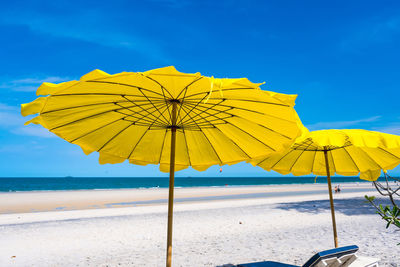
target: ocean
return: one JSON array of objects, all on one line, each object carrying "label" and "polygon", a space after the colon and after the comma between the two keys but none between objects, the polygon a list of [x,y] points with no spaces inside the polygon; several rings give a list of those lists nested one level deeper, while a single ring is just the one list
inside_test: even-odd
[{"label": "ocean", "polygon": [[[0,192],[56,190],[96,190],[138,188],[167,188],[169,184],[169,177],[133,177],[129,178],[123,177],[67,177],[59,178],[55,177],[43,178],[36,177],[24,178],[9,178],[5,177],[0,179]],[[292,184],[310,184],[315,182],[315,177],[205,177],[175,177],[175,187],[195,187],[218,186],[234,186],[257,185]],[[332,177],[332,183],[337,184],[349,182],[369,182],[361,180],[357,177]],[[327,183],[326,177],[318,177],[315,183]]]}]

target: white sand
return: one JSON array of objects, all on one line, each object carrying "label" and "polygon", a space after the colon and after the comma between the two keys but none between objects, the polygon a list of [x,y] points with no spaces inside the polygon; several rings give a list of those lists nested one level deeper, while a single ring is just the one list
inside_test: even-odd
[{"label": "white sand", "polygon": [[[47,210],[51,210],[61,202],[65,204],[87,193],[91,198],[73,202],[78,206],[102,205],[126,200],[132,190],[110,190],[92,194],[87,191],[34,193],[19,193],[1,194],[0,201],[7,199],[10,213],[0,215],[0,266],[165,266],[167,206],[163,204],[130,207],[24,213],[14,213],[26,203],[30,210],[36,206],[43,208],[43,199],[52,200],[54,205],[46,205]],[[174,217],[173,266],[230,266],[234,264],[256,261],[269,260],[301,265],[317,251],[332,248],[333,244],[331,221],[327,194],[293,195],[286,197],[276,197],[221,200],[212,200],[176,203]],[[340,245],[357,244],[360,248],[359,255],[380,257],[382,266],[400,266],[400,246],[395,245],[400,242],[400,234],[393,228],[385,229],[385,224],[369,205],[364,203],[363,192],[346,193],[346,188],[343,193],[335,195],[335,199],[338,231]],[[177,197],[199,196],[211,196],[266,192],[282,190],[289,193],[305,189],[318,192],[324,185],[245,187],[235,188],[202,188],[177,190]],[[158,199],[166,194],[166,190],[141,190],[141,196],[135,195],[134,200]],[[368,189],[372,185],[363,185]],[[5,203],[1,208],[4,213]]]}]

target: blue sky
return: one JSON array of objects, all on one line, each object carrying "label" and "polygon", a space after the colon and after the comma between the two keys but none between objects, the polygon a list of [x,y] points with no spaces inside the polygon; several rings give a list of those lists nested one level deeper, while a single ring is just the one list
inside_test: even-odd
[{"label": "blue sky", "polygon": [[[101,69],[109,73],[125,71],[141,71],[172,65],[182,72],[200,72],[205,75],[219,77],[247,77],[254,82],[266,82],[262,89],[298,95],[296,108],[304,124],[311,130],[331,128],[358,128],[400,134],[399,76],[400,72],[400,3],[396,1],[191,1],[180,0],[116,1],[4,1],[0,13],[0,176],[161,176],[157,166],[144,167],[126,164],[98,165],[96,152],[86,157],[79,148],[34,125],[22,126],[26,119],[19,114],[20,104],[34,100],[37,87],[44,81],[56,83],[76,79],[94,69]],[[176,176],[276,176],[270,173],[243,163],[224,168],[220,175],[218,166],[201,173],[190,169],[178,172]],[[400,175],[399,167],[392,174]]]}]

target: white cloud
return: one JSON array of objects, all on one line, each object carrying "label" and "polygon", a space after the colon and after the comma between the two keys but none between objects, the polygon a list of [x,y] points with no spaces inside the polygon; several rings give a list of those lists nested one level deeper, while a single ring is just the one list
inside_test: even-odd
[{"label": "white cloud", "polygon": [[346,121],[342,121],[324,122],[320,122],[305,126],[310,130],[314,131],[312,130],[332,129],[340,129],[357,125],[364,123],[377,121],[382,117],[380,116],[375,116],[367,118],[356,120]]},{"label": "white cloud", "polygon": [[27,150],[27,146],[29,146],[29,149],[32,150],[38,151],[40,150],[44,150],[46,147],[34,141],[33,141],[22,144],[5,144],[0,146],[0,153],[17,153],[26,152]]},{"label": "white cloud", "polygon": [[373,130],[382,132],[391,134],[400,135],[400,122],[394,122],[382,127],[374,127]]},{"label": "white cloud", "polygon": [[46,129],[39,125],[33,125],[31,124],[27,126],[18,127],[11,130],[12,133],[19,135],[33,136],[37,137],[48,138],[52,138],[57,136],[50,132]]},{"label": "white cloud", "polygon": [[[63,16],[58,13],[54,15],[50,13],[46,14],[39,14],[33,10],[21,12],[12,13],[12,16],[6,13],[0,15],[5,23],[17,25],[22,25],[28,27],[31,31],[56,37],[70,38],[92,43],[103,46],[122,48],[133,50],[151,58],[165,61],[165,63],[170,62],[165,53],[161,48],[159,42],[139,36],[138,34],[126,33],[119,29],[112,19],[108,14],[104,14],[99,10],[94,8],[90,10],[83,10],[75,9],[74,14],[70,14]],[[169,5],[176,5],[177,1],[170,0],[162,1]]]},{"label": "white cloud", "polygon": [[10,106],[6,104],[2,103],[0,103],[0,111],[7,111],[14,110],[14,112],[17,108],[14,106]]},{"label": "white cloud", "polygon": [[68,77],[48,76],[46,77],[38,77],[19,79],[4,81],[0,84],[0,89],[9,89],[15,91],[32,92],[36,91],[39,86],[44,82],[57,83],[64,82],[70,80]]},{"label": "white cloud", "polygon": [[0,153],[14,153],[25,152],[26,150],[26,146],[21,144],[5,144],[7,145],[0,146]]},{"label": "white cloud", "polygon": [[366,21],[351,32],[349,34],[346,39],[342,40],[340,43],[341,48],[348,50],[354,50],[363,47],[367,46],[371,43],[380,43],[391,42],[395,36],[397,36],[400,32],[400,16],[395,16],[393,17],[373,18],[367,21]]},{"label": "white cloud", "polygon": [[1,128],[5,128],[14,127],[19,125],[23,125],[24,123],[27,119],[24,119],[21,115],[16,112],[18,112],[16,108],[8,111],[0,111],[0,126]]},{"label": "white cloud", "polygon": [[43,127],[39,125],[30,124],[24,127],[24,123],[30,119],[25,117],[20,114],[20,108],[15,106],[10,106],[6,104],[0,103],[0,129],[4,129],[14,134],[21,135],[29,136],[42,137],[46,138],[55,137],[55,135],[51,133]]}]

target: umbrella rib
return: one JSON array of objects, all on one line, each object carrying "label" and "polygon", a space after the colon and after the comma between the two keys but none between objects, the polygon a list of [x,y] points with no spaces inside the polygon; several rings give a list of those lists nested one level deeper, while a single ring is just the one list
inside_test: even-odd
[{"label": "umbrella rib", "polygon": [[[143,108],[143,105],[139,105],[134,102],[133,101],[129,99],[124,96],[121,96],[124,98],[129,101],[137,107],[144,111],[148,114],[155,118],[157,117],[154,115],[149,111],[148,110],[148,109]],[[149,104],[150,104],[156,109],[157,109],[154,104],[150,101],[148,99]],[[128,110],[134,112],[128,108],[125,108]]]},{"label": "umbrella rib", "polygon": [[[294,151],[292,150],[289,149],[289,150],[284,156],[280,157],[278,161],[273,164],[270,169],[272,169],[285,157],[290,153]],[[268,157],[261,162],[259,164],[263,162],[267,159],[268,159]]]},{"label": "umbrella rib", "polygon": [[[247,109],[239,107],[232,106],[221,104],[219,104],[219,106],[224,107],[229,107],[231,109],[235,109],[247,111],[259,114],[266,116],[267,116],[281,120],[286,121],[292,123],[294,122],[283,118],[271,115],[271,114],[259,112],[254,110]],[[203,106],[202,105],[213,105],[209,103],[204,103],[201,105],[198,107],[207,108]],[[185,102],[189,104],[191,103]],[[227,100],[229,100],[228,98]]]},{"label": "umbrella rib", "polygon": [[133,125],[135,124],[129,124],[128,126],[121,130],[111,138],[96,151],[99,152],[107,145],[118,136],[127,129]]},{"label": "umbrella rib", "polygon": [[313,173],[314,167],[315,158],[318,151],[319,150],[315,150],[314,152],[314,156],[312,162],[311,168],[311,172],[309,173]]},{"label": "umbrella rib", "polygon": [[256,137],[249,133],[245,131],[239,127],[232,123],[228,123],[231,125],[243,132],[250,136],[251,137],[256,140],[270,149],[275,152],[276,150],[270,146],[266,144],[262,141],[260,140]]},{"label": "umbrella rib", "polygon": [[[136,106],[141,108],[142,110],[151,115],[155,118],[156,118],[156,116],[152,114],[149,110],[149,109],[153,109],[153,108],[145,109],[141,106],[140,106],[133,102],[130,103],[137,105]],[[134,111],[129,108],[126,108],[126,110],[128,110],[134,113],[131,115],[138,114],[142,115],[142,116],[143,121],[146,116],[147,115],[142,114],[139,112]],[[157,109],[154,104],[153,104],[154,109]],[[162,107],[164,103],[162,103],[161,106]],[[119,106],[121,105],[115,104]],[[150,118],[149,121],[151,122]],[[129,114],[124,114],[127,115]]]},{"label": "umbrella rib", "polygon": [[[142,75],[148,79],[158,84],[163,92],[163,90],[164,90],[169,94],[172,99],[173,97],[173,95],[160,83],[156,80],[152,78],[151,78],[148,76],[141,74]],[[165,96],[164,91],[163,94],[165,99],[166,99]]]},{"label": "umbrella rib", "polygon": [[193,106],[191,110],[188,112],[187,113],[185,109],[186,114],[183,118],[182,117],[178,123],[177,121],[177,125],[181,124],[184,118],[189,115],[190,111],[191,113],[192,111],[202,100],[207,97],[207,94],[206,94],[203,99],[198,102],[197,104]]},{"label": "umbrella rib", "polygon": [[[208,120],[210,122],[221,121],[221,120],[225,122],[221,123],[214,123],[210,126],[215,125],[225,124],[228,123],[223,120],[225,119],[231,118],[234,116],[230,116],[228,117],[224,117]],[[187,123],[188,124],[181,124],[181,127],[185,127],[183,128],[194,126],[196,126],[191,123]],[[197,123],[197,125],[204,126],[208,126],[207,122],[201,122]],[[189,120],[187,121],[189,122]]]},{"label": "umbrella rib", "polygon": [[[159,119],[160,115],[150,124],[149,129],[155,124],[158,119]],[[166,105],[164,109],[163,109],[161,113],[163,113],[167,110],[165,109],[169,109],[169,105],[170,106],[167,102]],[[157,124],[162,126],[161,127],[165,128],[166,126],[168,129],[169,124],[159,124],[161,123]]]},{"label": "umbrella rib", "polygon": [[93,81],[88,81],[86,82],[99,83],[103,83],[117,85],[125,86],[135,88],[139,90],[139,91],[142,90],[148,91],[157,95],[158,95],[162,96],[163,95],[150,89],[145,88],[133,85],[128,84],[120,83],[105,81],[99,81],[91,80]]},{"label": "umbrella rib", "polygon": [[[141,75],[152,81],[156,83],[160,86],[164,100],[167,104],[168,103],[167,98],[165,94],[164,90],[169,94],[171,98],[173,98],[172,94],[160,83],[156,80],[147,76],[146,76],[141,73]],[[172,123],[172,115],[169,109],[169,107],[167,110],[169,114],[169,118]],[[147,98],[143,93],[144,92],[141,92],[143,95],[144,96]],[[168,121],[167,118],[166,121]],[[167,123],[168,125],[168,122]]]},{"label": "umbrella rib", "polygon": [[[131,114],[127,114],[119,111],[115,111],[118,113],[126,116],[123,120],[131,122],[135,124],[138,123],[142,123],[144,125],[148,126],[148,125],[153,122],[150,120],[145,119],[144,120],[145,116],[141,114],[138,114],[143,116],[141,117],[137,117]],[[157,126],[164,127],[168,126],[167,125],[159,123],[157,123]],[[131,117],[132,118],[137,120],[135,121],[126,120],[127,117]],[[143,122],[140,122],[140,120],[143,120]],[[146,124],[147,123],[149,124]]]},{"label": "umbrella rib", "polygon": [[163,138],[163,142],[161,148],[160,156],[159,157],[159,161],[157,162],[161,163],[161,159],[164,147],[166,137],[168,130],[169,129],[165,129],[165,133]]},{"label": "umbrella rib", "polygon": [[[215,154],[220,162],[221,165],[222,163],[222,161],[214,147],[206,135],[198,125],[199,130],[200,130],[201,133],[202,131],[202,133],[208,142],[210,146],[213,150]],[[192,117],[189,114],[189,113],[186,114],[190,117]],[[195,120],[192,121],[197,125],[197,122],[196,124]]]},{"label": "umbrella rib", "polygon": [[[253,123],[268,130],[277,134],[281,136],[290,140],[292,139],[292,138],[281,133],[274,130],[263,125],[259,124],[255,122],[251,122]],[[230,109],[224,111],[220,110],[219,109],[219,113],[222,113],[227,114],[233,117],[236,116],[241,118],[240,116],[227,112]],[[209,116],[211,116],[213,115],[205,111],[205,113],[209,114]],[[268,115],[266,114],[261,114],[264,115]],[[229,108],[232,109],[232,107]],[[192,103],[191,105],[193,105]],[[229,107],[228,105],[227,107]],[[201,111],[200,109],[199,111]],[[218,114],[217,112],[216,114]],[[243,117],[242,119],[244,119]]]},{"label": "umbrella rib", "polygon": [[[131,103],[142,109],[144,111],[153,117],[158,119],[159,118],[161,117],[156,117],[153,113],[148,111],[148,110],[143,108],[142,106],[137,104],[132,101],[131,102]],[[148,100],[155,109],[156,110],[162,115],[162,112],[161,114],[159,110],[155,105],[155,104],[148,99]],[[168,121],[163,115],[162,117],[166,120],[162,122],[164,122],[164,123],[168,125]],[[127,100],[131,100],[125,97],[123,98],[126,98]],[[161,119],[160,121],[162,121]]]},{"label": "umbrella rib", "polygon": [[400,157],[399,157],[392,153],[380,147],[378,147],[378,148],[386,153],[387,153],[398,159],[400,159]]},{"label": "umbrella rib", "polygon": [[186,137],[185,129],[182,129],[183,131],[184,138],[186,146],[187,153],[189,164],[190,167],[192,165],[191,162],[189,150]]},{"label": "umbrella rib", "polygon": [[177,113],[177,116],[181,118],[180,114],[184,100],[186,96],[188,89],[188,87],[192,85],[194,83],[203,78],[203,76],[202,76],[199,78],[194,80],[186,86],[181,91],[176,98],[177,99],[178,99],[182,92],[185,91],[185,92],[181,101],[180,100],[180,105],[179,109]]},{"label": "umbrella rib", "polygon": [[[189,114],[189,113],[193,111],[187,112],[186,107],[181,106],[183,107],[182,108],[186,113],[185,117],[186,116],[190,117],[189,118],[188,122],[190,120],[192,121],[192,125],[194,125],[200,129],[200,127],[198,123],[193,119],[192,118]],[[176,124],[178,125],[182,125],[183,128],[184,126],[184,125],[179,123]]]},{"label": "umbrella rib", "polygon": [[359,168],[355,162],[353,158],[347,150],[346,147],[343,147],[344,150],[348,155],[357,169],[360,174],[361,172]]},{"label": "umbrella rib", "polygon": [[[215,127],[215,129],[216,129],[224,136],[229,140],[245,154],[250,160],[251,156],[248,155],[236,142],[222,132],[219,128]],[[198,114],[196,114],[201,118],[206,121],[211,125],[214,125],[202,116],[203,115]]]},{"label": "umbrella rib", "polygon": [[[214,114],[209,113],[209,112],[194,108],[193,110],[200,112],[195,114],[200,114],[204,112],[204,113],[208,115],[202,118],[206,118],[213,117],[218,118],[218,119],[223,121],[223,118],[220,118],[215,115],[217,115],[222,113],[226,116],[229,116],[225,118],[235,117],[236,115],[226,112],[227,111],[231,109],[224,110],[226,111],[219,110]],[[185,121],[180,123],[183,125],[186,125],[184,124],[190,121],[188,120]],[[193,105],[188,105],[189,107],[193,107]],[[197,116],[198,115],[194,116],[197,117]]]},{"label": "umbrella rib", "polygon": [[[149,125],[151,126],[148,126],[148,130],[144,131],[144,133],[143,134],[135,145],[134,147],[127,158],[129,159],[134,152],[136,148],[141,141],[144,136],[150,129],[150,127],[153,125]],[[153,121],[155,122],[158,118]],[[168,108],[168,105],[165,107]],[[163,113],[165,111],[164,109]]]},{"label": "umbrella rib", "polygon": [[[226,107],[230,109],[235,109],[247,111],[255,113],[262,115],[267,115],[267,114],[257,111],[243,108],[239,107],[236,107],[227,105],[219,104],[220,107]],[[202,105],[213,105],[215,104],[208,103],[204,103],[200,104],[201,102],[202,101],[198,102],[191,103],[189,100],[189,103],[186,99],[185,103],[188,105],[194,105],[195,103],[199,103],[199,105],[198,106],[205,109],[208,107]],[[222,112],[225,112],[221,110],[219,110]]]},{"label": "umbrella rib", "polygon": [[[139,90],[149,101],[156,109],[159,113],[165,120],[165,123],[168,125],[169,124],[168,119],[165,118],[163,114],[162,114],[158,108],[156,108],[154,104],[152,104],[154,103],[149,100],[151,99],[148,99],[146,95],[140,90]],[[155,117],[155,115],[151,114],[151,115]],[[158,118],[160,118],[159,116]]]},{"label": "umbrella rib", "polygon": [[[127,114],[120,111],[114,111],[116,112],[127,116],[130,117],[137,119],[138,120],[134,122],[139,122],[142,118],[145,122],[145,120],[149,120],[146,122],[153,122],[145,117],[147,116],[139,112],[142,112],[140,111],[134,111],[129,108],[126,108],[117,104],[115,104],[133,113],[129,114]],[[143,116],[140,118],[134,116],[132,116],[136,114]],[[164,125],[161,123],[159,123],[159,125]],[[149,105],[150,104],[146,104],[147,107],[147,105]],[[148,110],[145,111],[149,112]],[[146,105],[142,105],[143,106],[145,106]],[[151,109],[153,108],[148,108]],[[145,118],[147,119],[144,119]]]},{"label": "umbrella rib", "polygon": [[[179,106],[180,106],[178,111],[177,114],[177,119],[179,116],[180,120],[182,118],[181,116],[181,112],[183,104],[183,100],[185,96],[187,92],[187,90],[186,88],[183,99],[182,100],[182,101],[179,102]],[[172,122],[172,118],[171,116],[171,120]]]},{"label": "umbrella rib", "polygon": [[138,145],[143,138],[144,136],[148,131],[149,130],[146,130],[139,139],[137,143],[136,143],[134,147],[128,156],[127,159],[130,159],[131,156]]},{"label": "umbrella rib", "polygon": [[362,149],[360,148],[361,151],[371,160],[382,170],[383,170],[382,166],[375,161],[369,154]]},{"label": "umbrella rib", "polygon": [[[252,88],[248,87],[250,88],[233,88],[225,89],[221,89],[221,91],[226,91],[241,90],[253,90],[256,88]],[[187,96],[187,98],[190,97],[203,94],[209,94],[209,92],[208,91],[197,93]]]},{"label": "umbrella rib", "polygon": [[202,133],[210,145],[217,157],[220,162],[221,166],[223,164],[221,159],[214,147],[211,143],[209,139],[206,135],[202,130],[200,127],[200,132],[202,132]]},{"label": "umbrella rib", "polygon": [[[187,152],[188,159],[189,163],[189,166],[191,166],[191,161],[190,157],[189,150],[186,137],[186,133],[184,128],[182,128],[184,138]],[[179,112],[178,111],[178,116],[180,116]]]},{"label": "umbrella rib", "polygon": [[[67,123],[53,128],[49,129],[51,131],[65,126],[73,124],[77,122],[78,122],[95,117],[101,115],[111,112],[119,111],[125,108],[121,108],[117,109],[114,109],[90,115],[91,116],[84,117],[74,121],[70,122]],[[134,107],[133,105],[132,107]]]},{"label": "umbrella rib", "polygon": [[[264,101],[260,101],[248,99],[236,99],[230,98],[227,100],[238,101],[242,101],[254,103],[259,103],[271,105],[282,106],[287,107],[291,107],[290,105],[286,104],[276,103]],[[216,97],[214,98],[210,97],[209,100],[216,100],[225,99],[220,97]],[[191,100],[198,100],[198,98],[194,99],[188,99]]]},{"label": "umbrella rib", "polygon": [[[207,110],[211,109],[217,105],[225,101],[225,99],[224,99],[219,102],[215,104],[214,104],[206,109],[204,110],[199,110],[199,112],[202,112],[200,113],[196,114],[198,115],[193,116],[193,118],[197,118],[196,117],[203,112],[206,113],[207,113]],[[217,112],[220,113],[222,112]]]},{"label": "umbrella rib", "polygon": [[[190,116],[190,118],[198,127],[203,126],[209,126],[214,128],[214,124],[215,125],[217,124],[210,123],[212,122],[203,117],[198,113],[194,110],[196,109],[192,109],[191,112],[192,112],[196,115],[194,116]],[[194,122],[196,121],[194,119],[196,116],[200,116],[200,118],[200,120],[202,120],[205,122]],[[227,122],[222,120],[222,119],[217,117],[217,119],[223,121],[223,124],[226,124]],[[182,127],[185,127],[186,125],[181,123]],[[210,117],[212,116],[207,116]],[[187,121],[189,121],[188,119]],[[186,113],[186,110],[185,111]]]},{"label": "umbrella rib", "polygon": [[185,94],[184,94],[185,96],[181,99],[184,99],[186,95],[188,87],[195,83],[196,82],[202,79],[203,77],[204,76],[200,76],[200,77],[194,80],[187,85],[181,90],[176,98],[177,99],[178,99],[182,92],[185,90]]},{"label": "umbrella rib", "polygon": [[[132,115],[123,114],[125,113],[119,113],[125,115],[127,115],[123,117],[106,124],[99,127],[84,134],[70,141],[68,141],[72,143],[79,139],[84,137],[92,133],[105,127],[121,120],[123,120]],[[143,126],[149,126],[147,125],[140,125]],[[133,121],[125,120],[131,122]],[[135,124],[136,124],[136,122],[132,122]],[[162,127],[166,127],[164,126],[159,126]]]},{"label": "umbrella rib", "polygon": [[[118,121],[122,119],[123,118],[120,118],[118,119],[113,121],[99,127],[84,134],[68,142],[72,143],[79,139],[84,137],[96,131],[101,129]],[[124,118],[126,117],[122,117]]]},{"label": "umbrella rib", "polygon": [[[96,103],[81,105],[77,106],[69,107],[53,110],[42,112],[40,113],[41,115],[54,112],[62,111],[70,109],[86,107],[90,106],[103,105],[119,103],[126,103],[131,101],[109,101],[111,102]],[[146,102],[144,101],[149,102],[146,100],[136,100],[136,102]]]},{"label": "umbrella rib", "polygon": [[[215,115],[220,113],[212,114],[211,114],[205,110],[206,111],[201,111],[199,112],[203,112],[209,115],[208,117],[213,117],[217,118],[214,120],[221,120],[225,122],[225,123],[216,124],[212,124],[210,120],[206,119],[207,117],[208,116],[204,117],[200,115],[202,113],[197,114],[196,116],[198,115],[204,120],[212,125],[230,124],[231,125],[235,127],[248,135],[254,139],[258,141],[273,151],[275,151],[275,149],[274,149],[257,138],[249,133],[245,131],[239,127],[227,121],[225,121],[225,118],[220,118]],[[232,117],[236,116],[232,114],[231,117]],[[245,153],[246,155],[248,154],[246,153]]]},{"label": "umbrella rib", "polygon": [[241,151],[249,158],[247,159],[251,159],[252,157],[245,152],[238,144],[229,137],[222,132],[217,126],[216,129],[229,140]]},{"label": "umbrella rib", "polygon": [[[167,96],[166,98],[163,88],[161,84],[158,85],[160,85],[162,89],[162,93],[164,97],[164,101],[167,105],[168,106]],[[168,107],[167,109],[169,116],[170,121],[172,122],[172,115]]]},{"label": "umbrella rib", "polygon": [[335,172],[334,173],[338,172],[337,171],[334,159],[332,152],[332,150],[329,151],[331,156],[333,165],[333,169]]},{"label": "umbrella rib", "polygon": [[292,165],[289,170],[291,173],[292,171],[292,169],[299,159],[309,146],[311,146],[311,144],[309,144],[306,149],[302,150],[298,157],[297,157]]},{"label": "umbrella rib", "polygon": [[[67,94],[62,94],[52,95],[49,97],[54,97],[71,96],[87,96],[91,95],[102,96],[122,96],[139,97],[144,97],[141,95],[121,94],[113,93],[69,93]],[[152,98],[156,100],[165,100],[163,99],[165,98],[152,96],[148,98]]]}]

